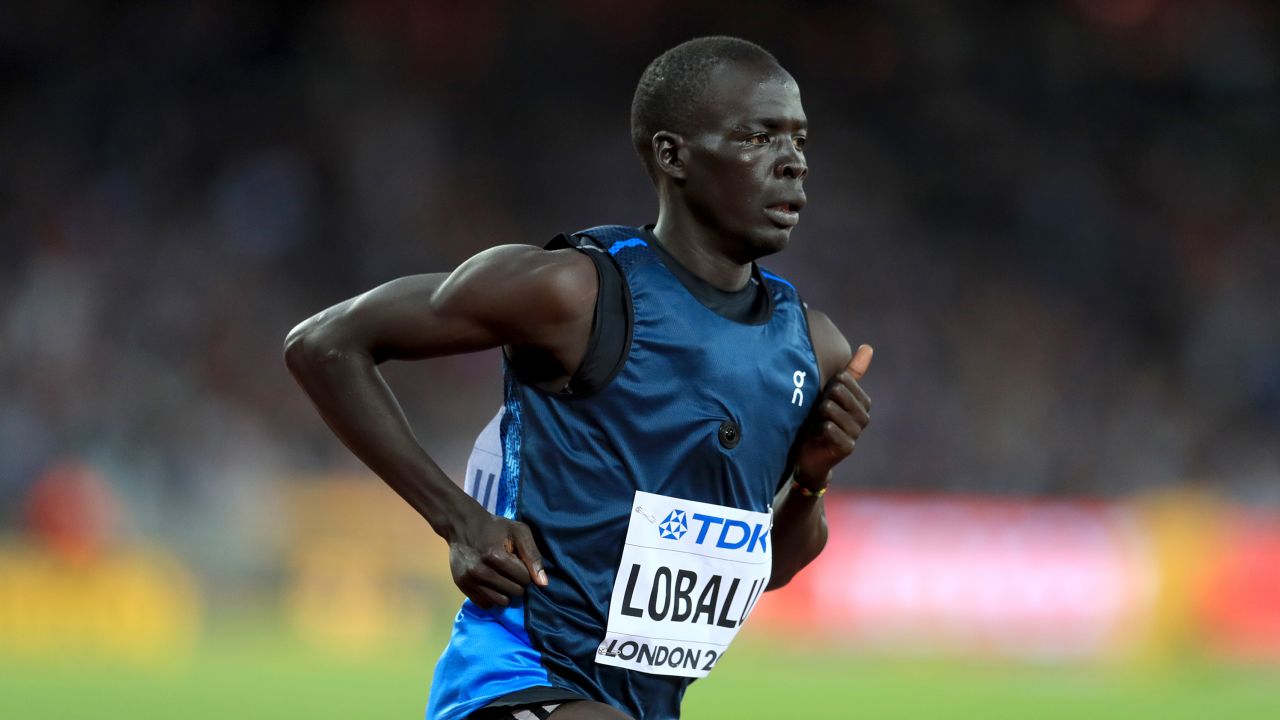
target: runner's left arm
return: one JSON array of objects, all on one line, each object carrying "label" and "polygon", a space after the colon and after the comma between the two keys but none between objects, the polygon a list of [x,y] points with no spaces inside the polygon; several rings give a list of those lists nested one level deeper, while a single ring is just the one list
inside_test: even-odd
[{"label": "runner's left arm", "polygon": [[[773,544],[773,563],[769,591],[784,586],[802,569],[819,555],[826,543],[828,533],[823,499],[819,493],[829,484],[833,468],[852,453],[859,437],[870,421],[871,401],[858,382],[868,368],[872,355],[872,346],[862,344],[854,354],[848,342],[825,314],[809,309],[811,335],[821,372],[826,381],[823,392],[796,440],[796,461],[792,475],[774,499],[774,524],[771,533]],[[797,483],[809,492],[796,487]]]}]

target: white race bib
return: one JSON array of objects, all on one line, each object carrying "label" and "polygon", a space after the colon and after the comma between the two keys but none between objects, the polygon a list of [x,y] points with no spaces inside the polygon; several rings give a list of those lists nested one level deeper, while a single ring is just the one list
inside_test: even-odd
[{"label": "white race bib", "polygon": [[596,654],[596,662],[654,674],[698,678],[706,676],[736,635],[768,583],[771,570],[770,529],[773,515],[636,491],[625,544],[610,603],[607,630]]}]

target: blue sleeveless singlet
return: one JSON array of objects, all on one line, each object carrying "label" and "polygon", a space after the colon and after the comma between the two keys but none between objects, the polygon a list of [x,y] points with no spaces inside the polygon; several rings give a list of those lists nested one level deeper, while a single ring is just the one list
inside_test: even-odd
[{"label": "blue sleeveless singlet", "polygon": [[557,395],[523,383],[506,367],[504,405],[478,440],[467,471],[466,490],[493,513],[528,524],[544,557],[548,587],[529,586],[522,602],[488,612],[465,600],[433,678],[427,720],[459,720],[503,695],[528,688],[549,687],[610,704],[638,719],[677,718],[685,688],[712,668],[763,591],[769,575],[771,502],[787,467],[789,450],[822,385],[802,302],[792,284],[760,269],[755,278],[766,286],[773,308],[759,325],[728,320],[701,304],[664,264],[648,229],[605,225],[573,235],[574,243],[585,252],[609,253],[625,280],[632,308],[632,334],[624,363],[610,383],[591,395]]}]

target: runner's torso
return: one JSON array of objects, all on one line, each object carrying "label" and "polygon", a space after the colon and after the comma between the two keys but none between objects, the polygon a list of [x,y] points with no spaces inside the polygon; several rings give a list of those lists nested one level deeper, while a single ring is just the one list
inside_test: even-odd
[{"label": "runner's torso", "polygon": [[712,668],[763,591],[770,570],[770,504],[787,465],[789,448],[822,386],[803,308],[792,285],[759,270],[752,280],[764,285],[768,301],[753,323],[723,318],[689,291],[648,229],[608,225],[575,234],[574,245],[616,263],[630,298],[631,334],[620,369],[601,387],[588,394],[552,394],[527,385],[508,367],[504,407],[482,435],[467,471],[466,489],[493,512],[528,523],[542,552],[550,583],[545,589],[531,586],[523,604],[496,614],[495,620],[527,639],[550,685],[613,704],[638,718],[675,718],[686,686]]}]

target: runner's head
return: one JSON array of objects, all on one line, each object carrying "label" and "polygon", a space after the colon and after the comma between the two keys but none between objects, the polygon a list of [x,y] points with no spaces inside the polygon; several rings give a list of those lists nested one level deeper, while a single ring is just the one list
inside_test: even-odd
[{"label": "runner's head", "polygon": [[748,260],[783,249],[804,203],[803,182],[807,169],[803,150],[808,128],[796,82],[768,51],[748,41],[729,37],[706,37],[688,41],[661,54],[645,69],[634,95],[631,118],[632,140],[657,188],[663,212],[677,212],[718,235],[742,239]]}]

